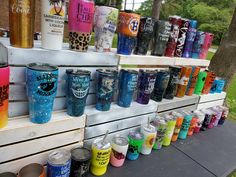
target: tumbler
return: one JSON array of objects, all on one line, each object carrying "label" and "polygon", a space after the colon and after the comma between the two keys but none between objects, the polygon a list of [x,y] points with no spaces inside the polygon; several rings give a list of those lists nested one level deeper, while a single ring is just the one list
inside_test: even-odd
[{"label": "tumbler", "polygon": [[190,77],[187,88],[186,93],[186,95],[191,96],[193,95],[195,87],[196,87],[198,75],[200,71],[201,68],[199,67],[194,67],[196,66],[192,67],[192,71],[190,75]]},{"label": "tumbler", "polygon": [[118,105],[122,107],[130,107],[133,97],[134,90],[136,89],[137,85],[138,76],[138,72],[134,70],[126,70],[122,69],[121,71],[120,69],[119,80],[119,86],[118,101]]},{"label": "tumbler", "polygon": [[179,28],[179,33],[178,37],[177,44],[175,51],[175,57],[182,57],[184,46],[187,34],[188,29],[190,24],[190,21],[188,19],[182,18],[180,19],[181,21],[180,25],[181,24]]},{"label": "tumbler", "polygon": [[176,119],[175,117],[170,115],[166,115],[165,118],[167,122],[167,127],[165,135],[163,141],[162,145],[165,146],[169,146],[171,142],[172,136],[173,136],[176,123]]},{"label": "tumbler", "polygon": [[193,67],[182,67],[181,69],[181,73],[180,80],[178,84],[177,92],[176,96],[180,98],[183,97],[184,97],[184,96],[186,92],[189,80],[190,74],[191,76],[192,68]]},{"label": "tumbler", "polygon": [[153,149],[158,150],[160,150],[162,147],[162,145],[164,138],[167,128],[167,124],[166,120],[162,117],[157,117],[159,118],[154,119],[152,123],[152,124],[156,129],[157,133],[153,148]]},{"label": "tumbler", "polygon": [[[44,166],[40,164],[34,163],[30,163],[32,164],[29,164],[20,169],[19,174],[18,172],[18,177],[35,177],[33,176],[42,177],[46,177],[45,170],[44,171]],[[48,175],[47,177],[49,177]]]},{"label": "tumbler", "polygon": [[177,44],[179,33],[179,26],[180,26],[182,22],[180,17],[178,16],[172,16],[168,18],[170,19],[169,20],[172,25],[171,30],[171,31],[167,44],[165,54],[165,56],[170,57],[174,57],[175,51]]},{"label": "tumbler", "polygon": [[195,39],[193,44],[192,53],[192,58],[198,59],[200,58],[200,54],[204,43],[205,37],[205,32],[199,31],[197,31]]},{"label": "tumbler", "polygon": [[175,66],[171,66],[169,67],[170,73],[170,79],[168,83],[168,85],[165,92],[164,97],[164,98],[169,99],[173,99],[174,97],[177,93],[177,84],[179,83],[181,71],[181,67]]},{"label": "tumbler", "polygon": [[188,136],[192,136],[194,132],[195,127],[197,126],[198,118],[193,115],[192,120],[191,120],[188,132]]},{"label": "tumbler", "polygon": [[217,76],[213,83],[211,87],[210,93],[221,93],[224,89],[225,84],[225,80],[218,77]]},{"label": "tumbler", "polygon": [[141,104],[148,104],[150,99],[151,94],[154,88],[156,77],[156,72],[154,71],[149,70],[143,71],[145,70],[140,70],[139,73],[139,75],[137,87],[137,102]]},{"label": "tumbler", "polygon": [[84,177],[88,175],[89,171],[90,164],[92,153],[91,155],[91,151],[85,148],[75,148],[71,150],[71,164],[70,173],[70,177]]},{"label": "tumbler", "polygon": [[9,172],[3,172],[5,173],[0,173],[0,177],[17,177],[17,175],[13,173]]},{"label": "tumbler", "polygon": [[182,124],[184,119],[184,116],[181,114],[176,112],[172,112],[172,114],[176,119],[176,123],[173,135],[171,141],[173,142],[177,141],[179,133],[181,129]]},{"label": "tumbler", "polygon": [[208,110],[202,110],[202,111],[205,115],[205,116],[201,129],[203,131],[205,131],[208,127],[211,122],[212,117],[212,113]]},{"label": "tumbler", "polygon": [[190,26],[188,30],[185,44],[184,48],[183,57],[187,58],[191,58],[192,54],[192,50],[194,41],[196,36],[197,31],[196,26],[197,28],[197,21],[195,20],[191,20],[190,22]]},{"label": "tumbler", "polygon": [[95,35],[94,39],[95,47],[96,51],[101,52],[110,52],[112,47],[113,38],[116,30],[117,28],[118,18],[119,10],[115,8],[106,6],[96,6],[95,10],[94,21],[94,29]]},{"label": "tumbler", "polygon": [[222,116],[223,110],[217,107],[213,107],[212,109],[211,107],[212,112],[213,110],[216,116],[216,119],[214,123],[215,128],[217,125],[218,127],[218,124]]},{"label": "tumbler", "polygon": [[86,100],[89,92],[90,82],[90,76],[91,72],[86,70],[78,70],[68,69],[66,70],[67,78],[67,103],[67,113],[68,115],[77,117],[83,115],[86,103]]},{"label": "tumbler", "polygon": [[149,124],[145,124],[141,126],[141,133],[143,133],[144,137],[144,142],[141,149],[141,154],[145,155],[149,155],[151,152],[154,145],[154,144],[156,137],[157,132],[156,131],[155,127]]},{"label": "tumbler", "polygon": [[212,85],[213,84],[216,77],[215,73],[210,71],[207,71],[207,75],[206,79],[202,92],[202,94],[208,94],[210,92]]},{"label": "tumbler", "polygon": [[165,70],[157,72],[157,75],[154,88],[152,93],[151,95],[151,99],[155,100],[153,101],[161,102],[163,98],[166,88],[167,88],[170,77],[170,75],[169,71],[163,71]]},{"label": "tumbler", "polygon": [[196,85],[194,90],[194,94],[199,95],[202,93],[202,90],[204,86],[205,80],[206,82],[207,72],[199,72],[197,79]]},{"label": "tumbler", "polygon": [[111,151],[111,144],[107,141],[103,142],[103,138],[96,138],[92,144],[92,157],[90,169],[91,173],[96,176],[100,176],[106,173],[108,164],[109,164],[110,157]]},{"label": "tumbler", "polygon": [[0,128],[1,128],[5,127],[8,123],[8,107],[9,85],[9,79],[10,69],[8,65],[4,63],[0,63],[0,77],[1,75],[0,84]]},{"label": "tumbler", "polygon": [[151,41],[153,37],[154,27],[154,19],[153,19],[149,17],[144,17],[140,19],[140,24],[138,33],[137,38],[137,42],[136,46],[134,50],[134,54],[141,55],[146,55],[149,47],[150,41]]},{"label": "tumbler", "polygon": [[30,120],[34,123],[42,124],[50,121],[52,112],[54,99],[56,96],[58,80],[58,70],[57,66],[52,65],[44,63],[32,63],[28,65],[27,64],[26,75],[26,88],[29,104],[29,112]]},{"label": "tumbler", "polygon": [[86,52],[88,49],[89,44],[90,40],[90,36],[92,31],[94,16],[94,1],[92,0],[70,0],[69,2],[68,17],[68,21],[69,41],[70,49],[81,52]]},{"label": "tumbler", "polygon": [[219,110],[220,108],[222,110],[222,114],[220,119],[218,123],[218,125],[223,125],[225,121],[226,120],[229,113],[229,108],[223,106],[219,106]]},{"label": "tumbler", "polygon": [[10,43],[13,47],[26,48],[31,48],[33,47],[34,33],[35,11],[35,0],[9,0],[9,18],[10,38]]},{"label": "tumbler", "polygon": [[209,33],[206,32],[205,35],[204,42],[202,46],[202,49],[199,55],[199,58],[202,59],[206,59],[208,52],[209,48],[211,47],[214,36],[213,34]]},{"label": "tumbler", "polygon": [[217,119],[217,117],[216,112],[211,109],[209,109],[209,111],[211,115],[211,120],[207,128],[209,129],[214,128],[215,123]]},{"label": "tumbler", "polygon": [[111,143],[112,149],[110,159],[110,164],[115,167],[121,167],[124,163],[126,156],[129,144],[128,139],[124,137],[118,136],[120,137],[114,137],[112,140],[112,145]]},{"label": "tumbler", "polygon": [[199,133],[203,123],[205,116],[205,114],[201,111],[194,111],[194,112],[193,116],[197,118],[197,123],[194,129],[194,133]]},{"label": "tumbler", "polygon": [[139,156],[140,151],[141,151],[142,146],[144,142],[144,136],[141,132],[135,131],[130,131],[128,137],[129,141],[129,145],[126,158],[130,160],[137,160]]},{"label": "tumbler", "polygon": [[117,53],[119,54],[130,55],[132,52],[136,44],[136,39],[138,32],[140,20],[140,16],[138,14],[132,13],[129,11],[122,11],[119,13],[118,24],[118,30],[117,28],[118,34],[118,40]]},{"label": "tumbler", "polygon": [[42,43],[42,48],[53,50],[60,50],[62,49],[64,30],[64,23],[66,12],[65,1],[63,0],[56,0],[58,1],[52,0],[41,0],[41,23]]},{"label": "tumbler", "polygon": [[187,137],[188,132],[191,122],[191,121],[193,117],[193,115],[192,115],[188,112],[183,112],[184,118],[181,128],[181,129],[179,133],[178,139],[186,139]]},{"label": "tumbler", "polygon": [[113,70],[107,70],[109,69],[104,70],[102,69],[98,69],[96,72],[96,80],[97,78],[96,87],[96,109],[102,111],[106,111],[110,110],[111,103],[114,92],[115,86],[115,81],[117,77],[117,71]]},{"label": "tumbler", "polygon": [[159,20],[155,22],[154,28],[153,45],[151,55],[159,56],[163,56],[165,52],[166,48],[166,45],[169,39],[171,28],[172,25],[167,21],[165,21]]},{"label": "tumbler", "polygon": [[71,160],[71,153],[69,151],[62,149],[58,149],[60,150],[56,150],[50,153],[47,160],[47,177],[55,177],[59,176],[68,177],[70,176]]}]

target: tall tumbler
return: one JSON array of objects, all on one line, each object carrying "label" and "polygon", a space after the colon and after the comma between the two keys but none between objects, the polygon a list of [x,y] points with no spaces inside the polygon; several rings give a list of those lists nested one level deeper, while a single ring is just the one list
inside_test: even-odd
[{"label": "tall tumbler", "polygon": [[215,73],[210,71],[207,71],[207,75],[206,79],[202,92],[202,94],[208,94],[210,91],[216,77]]},{"label": "tall tumbler", "polygon": [[212,33],[205,33],[204,44],[203,42],[201,53],[200,51],[199,58],[202,59],[206,59],[208,52],[209,48],[211,47],[214,36]]},{"label": "tall tumbler", "polygon": [[173,142],[177,141],[179,133],[181,129],[182,124],[184,119],[184,116],[182,114],[175,112],[171,114],[174,116],[175,116],[176,120],[176,123],[173,135],[171,141]]},{"label": "tall tumbler", "polygon": [[34,33],[35,11],[35,0],[9,0],[9,18],[10,38],[10,44],[15,47],[24,48],[31,48],[33,47]]},{"label": "tall tumbler", "polygon": [[9,87],[9,79],[10,69],[8,65],[4,63],[0,63],[0,77],[1,75],[0,84],[0,128],[2,128],[6,126],[8,122],[8,105]]},{"label": "tall tumbler", "polygon": [[28,65],[27,64],[26,75],[26,88],[29,104],[29,110],[30,120],[34,123],[42,124],[50,121],[52,112],[54,99],[56,95],[57,90],[58,78],[58,70],[57,66],[49,65],[51,64],[41,63],[32,63]]},{"label": "tall tumbler", "polygon": [[95,42],[95,47],[96,51],[101,52],[109,52],[111,51],[113,39],[115,32],[117,28],[118,18],[119,10],[115,8],[106,6],[96,6],[95,11],[94,22]]},{"label": "tall tumbler", "polygon": [[207,129],[211,122],[212,116],[212,112],[208,110],[202,110],[202,111],[205,115],[205,117],[202,125],[201,130],[204,131]]},{"label": "tall tumbler", "polygon": [[155,127],[151,125],[149,125],[145,124],[141,126],[141,133],[143,133],[144,137],[144,142],[141,149],[141,154],[145,155],[149,155],[151,152],[154,145],[154,144],[156,137],[157,132],[156,131]]},{"label": "tall tumbler", "polygon": [[183,52],[184,48],[185,41],[187,36],[187,32],[190,24],[190,21],[187,19],[183,18],[179,19],[181,20],[181,24],[179,28],[179,33],[178,37],[177,44],[175,52],[175,57],[182,57]]},{"label": "tall tumbler", "polygon": [[192,53],[192,58],[198,59],[200,58],[200,54],[204,43],[205,37],[205,32],[199,31],[197,31],[195,39],[193,44]]},{"label": "tall tumbler", "polygon": [[196,36],[197,31],[196,26],[197,28],[197,21],[195,20],[191,20],[190,22],[190,26],[187,33],[187,36],[185,44],[184,49],[183,57],[187,58],[191,58],[192,54],[192,50],[194,41]]},{"label": "tall tumbler", "polygon": [[90,71],[82,70],[76,70],[68,69],[67,71],[66,69],[67,79],[67,114],[71,116],[79,116],[83,115],[86,103],[86,100],[89,92],[90,82],[90,76],[91,72]]},{"label": "tall tumbler", "polygon": [[169,99],[173,99],[177,92],[177,84],[179,83],[181,71],[181,67],[174,66],[170,66],[169,68],[170,72],[170,80],[169,80],[167,88],[164,95],[164,98]]},{"label": "tall tumbler", "polygon": [[221,93],[224,89],[224,88],[226,81],[224,79],[217,77],[216,78],[213,83],[211,87],[210,93]]},{"label": "tall tumbler", "polygon": [[126,70],[122,69],[121,71],[120,69],[119,80],[119,87],[118,100],[117,102],[119,106],[124,107],[130,107],[133,98],[134,90],[135,90],[137,86],[138,76],[138,72],[134,70]]},{"label": "tall tumbler", "polygon": [[179,33],[179,28],[182,22],[180,17],[178,16],[173,16],[169,17],[169,20],[172,25],[171,31],[168,42],[167,43],[165,54],[165,56],[170,57],[174,57],[175,51],[177,44]]},{"label": "tall tumbler", "polygon": [[193,95],[194,91],[197,81],[198,75],[200,71],[200,69],[202,68],[198,67],[193,66],[192,69],[192,70],[188,84],[186,92],[186,95],[191,96]]},{"label": "tall tumbler", "polygon": [[193,116],[197,118],[197,123],[194,129],[194,133],[199,133],[202,126],[203,122],[205,118],[205,114],[201,111],[194,111],[194,112]]},{"label": "tall tumbler", "polygon": [[111,103],[114,92],[115,86],[115,81],[117,77],[117,71],[113,70],[108,70],[98,69],[96,72],[96,77],[97,81],[96,86],[96,109],[102,111],[106,111],[110,110]]},{"label": "tall tumbler", "polygon": [[191,115],[191,114],[187,112],[183,112],[184,118],[181,129],[179,133],[178,139],[186,139],[187,137],[188,132],[191,122],[191,121],[193,117],[193,115]]},{"label": "tall tumbler", "polygon": [[194,132],[195,128],[197,125],[198,121],[198,117],[194,116],[193,116],[191,121],[190,124],[188,132],[188,136],[192,136]]},{"label": "tall tumbler", "polygon": [[60,50],[62,49],[62,45],[64,32],[64,23],[66,12],[65,5],[65,1],[63,0],[56,0],[58,1],[52,0],[41,0],[41,22],[42,42],[42,48],[54,50]]},{"label": "tall tumbler", "polygon": [[149,70],[143,71],[145,70],[140,70],[138,81],[137,88],[137,102],[141,104],[148,104],[151,96],[151,94],[154,88],[156,77],[156,72],[154,71]]},{"label": "tall tumbler", "polygon": [[223,125],[228,116],[229,112],[229,108],[228,108],[224,106],[219,106],[218,108],[222,110],[222,114],[220,120],[219,119],[218,125]]},{"label": "tall tumbler", "polygon": [[68,24],[69,38],[70,49],[77,51],[83,52],[87,52],[89,44],[90,40],[90,36],[92,31],[94,16],[94,11],[95,7],[94,2],[93,0],[70,0],[69,3],[68,20],[69,20]]},{"label": "tall tumbler", "polygon": [[140,24],[138,33],[137,38],[137,42],[136,46],[134,50],[134,54],[141,55],[146,55],[149,47],[150,41],[151,41],[153,37],[154,27],[154,19],[153,19],[149,17],[144,17],[140,19]]},{"label": "tall tumbler", "polygon": [[207,72],[199,72],[199,73],[196,84],[194,91],[194,94],[199,95],[202,93],[202,90],[204,86],[205,80],[206,82]]},{"label": "tall tumbler", "polygon": [[166,88],[167,88],[170,77],[170,75],[169,71],[161,71],[157,72],[157,75],[155,83],[154,89],[151,95],[151,99],[153,99],[153,100],[158,102],[162,101]]},{"label": "tall tumbler", "polygon": [[187,89],[187,87],[189,80],[190,75],[192,71],[192,67],[182,67],[181,72],[181,77],[179,82],[178,85],[177,95],[175,96],[180,97],[184,97],[185,93]]},{"label": "tall tumbler", "polygon": [[138,32],[140,21],[140,17],[138,14],[132,13],[129,11],[122,11],[119,13],[118,24],[118,30],[117,28],[118,34],[118,40],[117,53],[119,54],[130,55],[132,52],[136,44],[136,39]]},{"label": "tall tumbler", "polygon": [[176,124],[176,117],[170,115],[166,115],[165,118],[167,122],[167,127],[165,135],[163,141],[162,145],[165,146],[169,146],[171,142],[172,136],[173,136]]},{"label": "tall tumbler", "polygon": [[165,21],[159,20],[155,22],[154,27],[153,45],[151,55],[159,56],[163,56],[165,52],[166,48],[166,44],[167,44],[170,34],[172,25],[167,21]]}]

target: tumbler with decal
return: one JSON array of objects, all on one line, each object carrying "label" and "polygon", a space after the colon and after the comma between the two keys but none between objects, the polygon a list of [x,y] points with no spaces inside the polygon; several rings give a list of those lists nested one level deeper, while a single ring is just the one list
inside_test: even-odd
[{"label": "tumbler with decal", "polygon": [[29,112],[30,120],[34,123],[42,124],[47,122],[50,121],[53,107],[54,99],[56,95],[57,90],[58,78],[58,70],[57,66],[52,65],[44,63],[31,63],[27,65],[26,74],[26,88],[29,104]]},{"label": "tumbler with decal", "polygon": [[190,123],[190,126],[188,132],[188,136],[192,136],[194,132],[195,128],[197,125],[198,121],[198,117],[197,117],[193,115],[192,119]]},{"label": "tumbler with decal", "polygon": [[202,90],[204,86],[205,80],[206,82],[207,72],[199,72],[197,79],[196,85],[194,90],[194,94],[199,95],[202,93]]},{"label": "tumbler with decal", "polygon": [[95,35],[94,39],[95,47],[96,51],[101,52],[110,52],[112,47],[113,38],[116,30],[117,28],[118,18],[119,10],[115,8],[106,6],[96,6],[95,10],[94,21],[94,29]]},{"label": "tumbler with decal", "polygon": [[200,53],[201,53],[205,38],[205,32],[199,31],[197,31],[195,39],[193,44],[192,53],[192,58],[199,59],[200,57]]},{"label": "tumbler with decal", "polygon": [[35,7],[35,0],[9,0],[9,18],[10,38],[10,43],[13,47],[26,48],[31,48],[33,47],[34,37]]},{"label": "tumbler with decal", "polygon": [[124,163],[126,156],[129,144],[128,139],[124,137],[118,136],[119,137],[114,137],[111,144],[112,148],[110,159],[110,164],[115,167],[121,167]]},{"label": "tumbler with decal", "polygon": [[199,58],[202,59],[206,59],[208,52],[209,48],[211,47],[214,36],[212,33],[207,33],[206,31],[205,35],[204,42],[202,46],[202,49],[199,55]]},{"label": "tumbler with decal", "polygon": [[182,124],[184,119],[184,116],[181,114],[177,112],[172,112],[172,114],[176,119],[176,123],[173,135],[171,141],[173,142],[177,141],[179,133],[181,129]]},{"label": "tumbler with decal", "polygon": [[191,122],[191,121],[193,117],[193,115],[191,113],[187,112],[183,112],[184,118],[181,128],[180,132],[179,133],[178,139],[186,139],[187,137],[188,132]]},{"label": "tumbler with decal", "polygon": [[211,114],[211,120],[207,128],[209,129],[214,128],[215,123],[217,119],[217,115],[216,112],[211,109],[208,109],[210,114]]},{"label": "tumbler with decal", "polygon": [[207,109],[205,110],[201,110],[205,115],[205,116],[201,129],[201,131],[205,131],[208,127],[211,122],[212,117],[212,113],[208,110]]},{"label": "tumbler with decal", "polygon": [[41,22],[42,42],[42,48],[53,50],[60,50],[62,49],[64,30],[64,22],[66,13],[65,0],[56,0],[58,1],[52,0],[41,0]]},{"label": "tumbler with decal", "polygon": [[165,115],[165,119],[167,122],[167,127],[165,135],[163,141],[162,145],[165,146],[169,146],[171,142],[172,136],[173,136],[176,124],[176,117],[175,117],[171,115]]},{"label": "tumbler with decal", "polygon": [[223,125],[228,116],[229,112],[229,108],[228,108],[224,106],[219,106],[219,110],[220,108],[222,110],[222,114],[220,120],[219,119],[218,125]]},{"label": "tumbler with decal", "polygon": [[86,52],[88,49],[89,44],[90,40],[90,36],[92,31],[94,16],[94,11],[95,7],[94,2],[93,0],[70,0],[69,2],[68,19],[68,23],[69,39],[70,49],[81,52]]},{"label": "tumbler with decal", "polygon": [[91,72],[86,70],[78,70],[68,69],[67,71],[66,69],[67,79],[67,95],[67,114],[71,116],[79,116],[83,115],[86,103],[86,100],[89,92],[90,82],[90,78]]},{"label": "tumbler with decal", "polygon": [[216,77],[215,73],[210,71],[207,71],[207,75],[206,79],[202,92],[202,94],[208,94],[210,92],[212,85],[213,84]]},{"label": "tumbler with decal", "polygon": [[[17,177],[30,177],[28,176],[32,177],[34,176],[41,177],[46,177],[46,175],[46,173],[43,165],[36,163],[31,163],[23,167],[19,170],[18,175]],[[15,177],[13,176],[2,176],[5,177]],[[47,177],[51,177],[49,176],[47,176]],[[2,177],[1,174],[0,175]]]},{"label": "tumbler with decal", "polygon": [[138,33],[137,38],[137,42],[136,46],[134,50],[134,54],[141,55],[146,55],[149,47],[150,41],[151,41],[153,37],[154,25],[154,19],[153,19],[149,17],[144,17],[140,19],[140,24]]},{"label": "tumbler with decal", "polygon": [[217,77],[216,78],[213,83],[211,87],[210,93],[221,93],[224,89],[224,88],[226,81],[224,79]]},{"label": "tumbler with decal", "polygon": [[199,133],[202,126],[203,122],[205,118],[205,113],[204,113],[201,111],[194,111],[194,112],[193,116],[196,117],[197,117],[197,123],[194,129],[194,133]]},{"label": "tumbler with decal", "polygon": [[190,77],[192,71],[192,67],[182,67],[181,72],[180,80],[178,84],[177,95],[175,96],[182,98],[180,97],[184,97],[185,93],[186,93],[187,87],[189,81],[189,77]]},{"label": "tumbler with decal", "polygon": [[138,131],[130,131],[128,137],[129,141],[129,145],[126,158],[130,160],[137,160],[139,156],[142,146],[144,142],[144,137],[143,133],[142,133]]},{"label": "tumbler with decal", "polygon": [[196,87],[198,75],[200,71],[200,69],[202,68],[198,67],[193,66],[192,69],[192,70],[188,84],[186,92],[186,95],[191,96],[193,95],[195,87]]},{"label": "tumbler with decal", "polygon": [[215,128],[218,124],[221,118],[223,111],[223,110],[217,107],[213,107],[212,109],[211,107],[212,112],[213,110],[216,116],[216,119],[214,123]]},{"label": "tumbler with decal", "polygon": [[122,107],[130,107],[131,103],[133,99],[134,90],[135,90],[137,86],[138,76],[138,72],[134,70],[126,70],[122,69],[121,71],[120,69],[119,80],[119,88],[118,99],[117,104]]},{"label": "tumbler with decal", "polygon": [[130,11],[122,11],[119,13],[118,24],[118,30],[117,28],[118,34],[118,40],[117,53],[119,54],[130,55],[132,52],[136,44],[136,39],[138,32],[140,21],[140,15],[133,13]]},{"label": "tumbler with decal", "polygon": [[154,29],[153,43],[153,47],[152,50],[151,55],[159,56],[163,56],[165,52],[166,48],[166,45],[169,39],[170,34],[171,30],[171,26],[173,26],[169,23],[171,22],[159,20],[155,22]]},{"label": "tumbler with decal", "polygon": [[0,84],[0,128],[1,128],[5,127],[8,123],[8,105],[9,87],[9,78],[10,70],[9,66],[5,63],[0,63],[0,77],[1,75]]},{"label": "tumbler with decal", "polygon": [[148,104],[150,99],[151,94],[154,88],[156,77],[156,71],[146,70],[147,71],[141,70],[140,69],[139,74],[137,89],[137,102],[141,104]]},{"label": "tumbler with decal", "polygon": [[114,92],[115,87],[115,83],[117,76],[117,71],[115,70],[111,70],[105,69],[107,70],[99,69],[96,72],[96,109],[102,111],[106,111],[110,110],[111,103]]}]

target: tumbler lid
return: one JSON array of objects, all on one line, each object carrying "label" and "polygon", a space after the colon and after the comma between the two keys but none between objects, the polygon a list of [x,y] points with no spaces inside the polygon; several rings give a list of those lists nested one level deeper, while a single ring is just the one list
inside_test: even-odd
[{"label": "tumbler lid", "polygon": [[133,139],[138,140],[143,140],[144,138],[143,132],[142,134],[141,132],[132,130],[133,131],[130,131],[128,136]]},{"label": "tumbler lid", "polygon": [[112,140],[112,143],[116,144],[120,146],[127,146],[129,143],[127,139],[127,138],[120,136],[116,137],[115,136]]},{"label": "tumbler lid", "polygon": [[0,63],[0,68],[4,68],[8,66],[8,64],[6,63]]},{"label": "tumbler lid", "polygon": [[71,150],[71,157],[73,160],[82,162],[87,161],[91,159],[91,151],[86,148],[75,148]]},{"label": "tumbler lid", "polygon": [[143,125],[142,125],[141,129],[142,129],[147,132],[153,133],[156,132],[156,128],[154,126],[150,124],[151,125],[145,124]]},{"label": "tumbler lid", "polygon": [[152,125],[156,127],[160,125],[161,124],[162,125],[166,125],[167,123],[163,117],[157,117],[159,118],[155,118],[152,123]]},{"label": "tumbler lid", "polygon": [[101,149],[106,150],[104,149],[109,149],[111,146],[110,142],[107,140],[106,140],[103,142],[102,143],[103,139],[102,137],[95,139],[93,143],[93,144],[97,149]]},{"label": "tumbler lid", "polygon": [[2,173],[1,172],[0,177],[17,177],[16,174],[9,172],[4,172],[6,173]]},{"label": "tumbler lid", "polygon": [[89,75],[92,73],[90,71],[86,70],[79,70],[67,69],[66,72],[67,74],[80,75]]},{"label": "tumbler lid", "polygon": [[69,151],[65,150],[56,150],[49,154],[48,161],[49,164],[57,165],[61,165],[66,164],[66,163],[71,157],[71,153]]},{"label": "tumbler lid", "polygon": [[96,71],[100,73],[105,74],[112,75],[110,74],[114,75],[118,73],[117,72],[116,70],[108,69],[97,69]]},{"label": "tumbler lid", "polygon": [[43,71],[54,71],[58,70],[58,67],[57,66],[46,63],[31,63],[27,65],[27,68],[34,70]]},{"label": "tumbler lid", "polygon": [[30,164],[22,168],[19,172],[19,176],[22,177],[31,177],[40,176],[44,176],[41,174],[44,174],[44,168],[41,164],[33,163],[31,164]]}]

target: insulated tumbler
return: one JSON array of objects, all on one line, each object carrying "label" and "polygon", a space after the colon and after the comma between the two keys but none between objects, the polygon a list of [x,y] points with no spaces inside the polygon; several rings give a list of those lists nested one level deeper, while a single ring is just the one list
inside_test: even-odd
[{"label": "insulated tumbler", "polygon": [[155,127],[151,125],[149,125],[145,124],[141,126],[141,133],[143,133],[144,137],[144,142],[141,149],[141,154],[145,155],[149,155],[151,152],[154,145],[154,144],[156,137],[157,132],[156,131]]},{"label": "insulated tumbler", "polygon": [[205,118],[205,114],[201,111],[194,111],[194,112],[193,116],[197,118],[197,123],[194,129],[194,133],[199,133],[202,126],[203,122]]},{"label": "insulated tumbler", "polygon": [[191,96],[193,95],[195,87],[196,87],[198,75],[200,71],[201,68],[199,67],[192,67],[192,70],[188,84],[186,92],[186,95]]},{"label": "insulated tumbler", "polygon": [[122,69],[121,71],[120,69],[119,80],[119,87],[118,100],[117,102],[119,106],[124,107],[130,107],[133,97],[134,90],[136,89],[137,85],[138,76],[138,72],[134,70],[126,70]]},{"label": "insulated tumbler", "polygon": [[83,115],[86,103],[86,100],[89,92],[90,82],[90,76],[91,72],[86,70],[78,70],[68,69],[67,71],[66,69],[67,79],[67,111],[68,115],[73,116],[79,116]]},{"label": "insulated tumbler", "polygon": [[229,113],[229,108],[228,108],[224,106],[219,106],[219,110],[220,108],[222,110],[222,114],[220,119],[218,123],[218,125],[223,125],[225,121],[226,120]]},{"label": "insulated tumbler", "polygon": [[58,78],[58,70],[57,66],[52,65],[44,63],[32,63],[28,65],[27,64],[26,75],[26,88],[29,104],[29,110],[30,120],[34,123],[42,124],[50,121],[52,112],[54,99],[56,95],[57,90]]},{"label": "insulated tumbler", "polygon": [[204,86],[205,80],[206,82],[207,72],[199,72],[197,79],[196,85],[194,90],[194,94],[199,95],[202,93],[202,90]]},{"label": "insulated tumbler", "polygon": [[171,142],[171,141],[174,131],[176,123],[176,119],[175,117],[170,115],[166,115],[165,118],[167,122],[167,127],[163,141],[162,145],[165,146],[169,146]]},{"label": "insulated tumbler", "polygon": [[211,108],[212,112],[213,110],[216,116],[216,119],[214,123],[214,126],[218,126],[218,124],[221,118],[223,112],[221,108],[220,110],[218,107],[215,107]]},{"label": "insulated tumbler", "polygon": [[5,127],[8,123],[8,105],[9,87],[9,79],[10,69],[8,65],[4,63],[0,63],[0,77],[1,75],[0,84],[0,128],[1,128]]},{"label": "insulated tumbler", "polygon": [[212,117],[212,113],[208,110],[202,110],[202,111],[205,115],[205,117],[202,125],[201,130],[204,131],[207,129],[211,122]]},{"label": "insulated tumbler", "polygon": [[192,53],[192,58],[199,59],[200,57],[200,53],[201,53],[205,38],[205,32],[199,31],[197,31],[195,39],[193,44]]},{"label": "insulated tumbler", "polygon": [[184,119],[184,116],[181,114],[176,112],[172,112],[172,115],[175,116],[176,120],[176,123],[173,135],[171,141],[173,142],[177,141],[179,133],[181,129],[182,124]]},{"label": "insulated tumbler", "polygon": [[0,177],[17,177],[17,175],[13,173],[9,172],[3,172],[5,173],[0,173]]},{"label": "insulated tumbler", "polygon": [[187,89],[188,81],[189,83],[189,78],[191,74],[192,70],[192,67],[182,67],[181,69],[181,73],[180,80],[178,84],[177,92],[176,96],[181,98],[182,96],[183,98]]},{"label": "insulated tumbler", "polygon": [[211,47],[214,36],[213,34],[209,33],[206,32],[205,35],[204,42],[202,46],[202,49],[199,55],[199,58],[202,59],[206,59],[208,52],[209,48]]},{"label": "insulated tumbler", "polygon": [[216,77],[215,73],[210,71],[207,71],[207,75],[204,86],[202,92],[202,94],[208,94],[210,92],[212,85],[213,84]]},{"label": "insulated tumbler", "polygon": [[106,111],[110,110],[111,103],[114,92],[115,87],[115,83],[117,76],[117,71],[115,70],[108,70],[98,69],[96,72],[96,80],[97,78],[96,87],[96,109],[102,111]]},{"label": "insulated tumbler", "polygon": [[225,84],[225,80],[218,77],[217,76],[213,83],[211,87],[210,93],[221,93],[224,89]]},{"label": "insulated tumbler", "polygon": [[198,121],[198,117],[195,117],[193,114],[193,117],[190,123],[190,126],[188,132],[188,136],[192,136],[194,132],[195,128],[197,125]]},{"label": "insulated tumbler", "polygon": [[188,132],[191,122],[191,121],[193,117],[193,115],[191,115],[191,114],[187,112],[183,112],[184,118],[181,128],[181,129],[179,133],[178,139],[186,139],[187,137]]},{"label": "insulated tumbler", "polygon": [[19,174],[18,172],[18,177],[31,177],[35,176],[40,177],[46,177],[45,170],[44,171],[44,166],[40,164],[34,163],[30,163],[32,164],[29,164],[20,169]]}]

